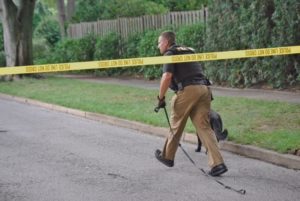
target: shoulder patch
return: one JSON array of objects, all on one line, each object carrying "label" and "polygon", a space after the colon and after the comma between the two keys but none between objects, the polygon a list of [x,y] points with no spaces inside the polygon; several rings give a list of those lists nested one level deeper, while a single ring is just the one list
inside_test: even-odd
[{"label": "shoulder patch", "polygon": [[192,48],[188,47],[184,47],[180,46],[181,47],[177,47],[176,50],[179,52],[194,52],[196,51]]}]

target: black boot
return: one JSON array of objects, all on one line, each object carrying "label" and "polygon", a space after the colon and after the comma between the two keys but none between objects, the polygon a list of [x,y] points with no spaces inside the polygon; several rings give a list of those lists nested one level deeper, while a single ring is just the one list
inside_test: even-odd
[{"label": "black boot", "polygon": [[222,163],[222,164],[216,166],[211,169],[208,174],[212,176],[219,176],[224,173],[228,171],[228,170],[225,164]]},{"label": "black boot", "polygon": [[165,159],[163,158],[160,150],[156,150],[155,152],[155,156],[160,162],[169,167],[173,167],[174,165],[174,161],[172,160]]}]

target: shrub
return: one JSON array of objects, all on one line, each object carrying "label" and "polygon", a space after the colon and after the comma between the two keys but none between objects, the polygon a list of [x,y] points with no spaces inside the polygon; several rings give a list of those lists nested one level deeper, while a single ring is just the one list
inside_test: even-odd
[{"label": "shrub", "polygon": [[[283,0],[274,0],[275,7],[275,11],[272,17],[272,19],[275,25],[272,31],[272,42],[273,46],[286,46],[299,45],[300,39],[300,34],[299,30],[300,24],[300,5],[299,1],[295,0],[291,0],[287,1]],[[290,56],[282,56],[274,57],[271,61],[272,69],[274,72],[271,77],[273,85],[276,88],[299,84],[300,82],[300,55],[292,55]]]},{"label": "shrub", "polygon": [[[296,0],[290,0],[286,1],[282,0],[250,1],[226,1],[214,0],[209,9],[209,16],[207,26],[207,35],[205,43],[205,51],[226,51],[231,50],[275,47],[299,44],[300,38],[299,30],[300,24],[300,3]],[[206,71],[210,78],[219,83],[226,83],[232,86],[246,87],[262,83],[267,83],[276,88],[281,88],[289,85],[296,84],[299,76],[299,67],[300,57],[296,55],[291,56],[282,56],[220,61],[206,62]]]},{"label": "shrub", "polygon": [[191,25],[180,27],[176,33],[176,39],[178,44],[182,44],[183,45],[194,48],[196,51],[197,52],[203,52],[204,50],[204,45],[205,29],[204,24],[200,23],[198,24]]},{"label": "shrub", "polygon": [[96,42],[95,59],[101,60],[102,59],[106,59],[104,60],[111,59],[115,59],[120,57],[121,53],[121,48],[119,44],[120,37],[118,34],[114,33],[110,33],[102,37],[98,37]]},{"label": "shrub", "polygon": [[59,25],[57,20],[52,16],[50,17],[46,17],[43,21],[39,23],[34,33],[35,37],[40,38],[45,38],[50,45],[54,46],[61,38]]},{"label": "shrub", "polygon": [[52,48],[48,51],[50,52],[47,56],[43,61],[43,63],[59,63],[72,62],[89,61],[94,60],[95,44],[95,37],[92,35],[88,35],[80,39],[65,39],[60,41]]},{"label": "shrub", "polygon": [[35,38],[37,39],[33,40],[33,55],[34,63],[37,64],[44,64],[48,63],[48,57],[51,56],[49,44],[46,40],[47,39],[41,38]]},{"label": "shrub", "polygon": [[73,61],[90,61],[94,60],[94,56],[96,48],[95,43],[96,45],[96,37],[92,34],[90,34],[80,39],[77,39],[76,42],[77,43],[76,47],[73,51],[74,53],[74,57]]},{"label": "shrub", "polygon": [[[152,31],[154,30],[148,30],[140,41],[138,45],[138,52],[140,57],[146,57],[157,56],[159,55],[159,51],[157,47],[157,42],[159,34],[163,31],[162,30],[158,30]],[[143,73],[144,77],[151,80],[152,79],[158,78],[160,77],[162,72],[161,69],[161,65],[150,65],[152,66],[147,65],[149,66],[144,66],[140,68],[140,72]]]},{"label": "shrub", "polygon": [[122,57],[127,58],[134,58],[139,56],[138,45],[143,37],[144,34],[142,33],[136,33],[138,34],[134,34],[128,37],[128,39],[125,39],[122,45],[122,53],[123,51]]},{"label": "shrub", "polygon": [[[143,36],[143,33],[137,33],[128,37],[127,39],[123,39],[124,42],[122,44],[122,53],[121,58],[134,58],[139,57],[138,46]],[[141,67],[129,67],[131,68],[126,68],[122,69],[122,74],[133,75],[139,76],[142,75],[141,72]]]},{"label": "shrub", "polygon": [[[103,37],[99,37],[97,38],[96,47],[94,58],[98,60],[104,60],[115,59],[120,58],[121,54],[120,37],[118,34],[112,32],[108,34]],[[114,75],[118,75],[122,73],[122,69],[113,68],[112,69],[98,70],[96,70],[96,73],[102,75],[107,75],[109,76]]]},{"label": "shrub", "polygon": [[73,55],[74,49],[76,49],[77,44],[76,40],[69,39],[65,39],[57,43],[54,49],[53,54],[50,59],[50,60],[52,59],[56,64],[56,62],[58,63],[69,62],[74,61]]},{"label": "shrub", "polygon": [[5,53],[4,51],[0,51],[0,67],[5,67],[6,66],[6,62]]}]

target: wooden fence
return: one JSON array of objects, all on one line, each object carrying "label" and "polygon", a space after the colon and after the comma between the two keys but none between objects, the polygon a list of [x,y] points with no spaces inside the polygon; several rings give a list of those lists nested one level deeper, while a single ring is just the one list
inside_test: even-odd
[{"label": "wooden fence", "polygon": [[200,22],[206,23],[207,13],[207,8],[203,8],[203,9],[195,11],[175,12],[171,12],[166,14],[158,15],[150,15],[138,17],[126,18],[120,18],[112,20],[101,20],[94,22],[86,22],[75,24],[70,24],[67,30],[67,33],[70,38],[80,38],[88,34],[92,33],[102,36],[107,34],[111,32],[115,32],[119,34],[122,38],[126,38],[130,35],[134,33],[143,32],[149,29],[155,30],[167,26],[180,27],[178,26],[185,25],[194,24]]}]

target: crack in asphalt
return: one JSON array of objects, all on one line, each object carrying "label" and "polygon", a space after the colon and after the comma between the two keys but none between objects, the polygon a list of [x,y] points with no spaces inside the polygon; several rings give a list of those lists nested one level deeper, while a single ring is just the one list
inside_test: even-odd
[{"label": "crack in asphalt", "polygon": [[119,174],[112,173],[108,173],[107,175],[113,177],[114,179],[119,178],[127,180],[129,179]]}]

